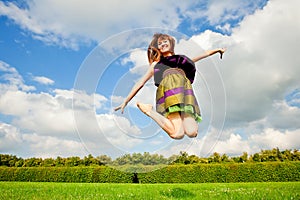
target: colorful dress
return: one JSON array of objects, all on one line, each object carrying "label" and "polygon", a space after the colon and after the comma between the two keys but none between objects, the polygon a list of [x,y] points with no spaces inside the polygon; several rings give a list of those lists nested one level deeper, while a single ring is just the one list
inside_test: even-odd
[{"label": "colorful dress", "polygon": [[167,117],[170,113],[179,112],[183,112],[191,114],[198,123],[202,120],[199,106],[195,97],[192,86],[195,76],[196,69],[195,65],[193,61],[187,57],[183,55],[173,55],[168,57],[164,57],[155,65],[154,70],[154,80],[155,84],[158,88],[156,94],[156,108],[157,112]]}]

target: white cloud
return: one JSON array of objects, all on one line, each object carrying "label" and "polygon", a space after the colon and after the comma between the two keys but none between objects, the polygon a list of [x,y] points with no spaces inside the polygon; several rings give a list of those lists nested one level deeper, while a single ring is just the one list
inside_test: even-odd
[{"label": "white cloud", "polygon": [[13,122],[16,126],[20,127],[24,130],[29,130],[43,134],[48,135],[54,134],[56,135],[64,133],[69,133],[73,130],[72,109],[71,105],[72,101],[64,98],[60,98],[56,96],[51,96],[50,94],[44,93],[37,94],[33,93],[27,93],[23,91],[8,91],[2,94],[0,98],[1,105],[0,107],[1,113],[8,115],[15,116]]},{"label": "white cloud", "polygon": [[[136,145],[142,142],[140,139],[126,135],[131,134],[138,136],[140,132],[139,128],[131,124],[127,118],[110,114],[97,114],[95,110],[102,109],[107,109],[105,105],[107,99],[103,96],[99,94],[88,94],[82,91],[78,91],[57,89],[53,90],[51,94],[43,92],[39,93],[32,93],[29,91],[24,91],[16,87],[10,87],[11,82],[1,84],[0,109],[1,114],[11,116],[12,119],[11,124],[1,123],[0,129],[1,145],[1,152],[13,152],[19,155],[29,155],[41,157],[55,157],[59,155],[84,155],[87,151],[96,155],[107,153],[114,154],[122,149],[129,151]],[[22,79],[17,70],[4,63],[1,70],[9,74],[11,72],[17,75]],[[26,83],[22,82],[23,86],[26,87]],[[21,152],[26,148],[27,152]]]},{"label": "white cloud", "polygon": [[236,155],[241,155],[242,152],[248,152],[253,153],[253,150],[250,146],[246,140],[242,140],[242,138],[240,135],[231,133],[229,138],[225,141],[218,141],[213,151],[214,152],[218,152],[223,154]]},{"label": "white cloud", "polygon": [[[88,95],[83,92],[76,92],[76,98],[73,102],[73,91],[55,89],[53,95],[48,93],[29,93],[24,91],[16,90],[1,91],[2,94],[0,98],[0,110],[2,114],[14,116],[12,123],[23,130],[26,130],[37,133],[40,135],[51,136],[60,136],[69,137],[74,136],[75,129],[74,116],[74,110],[85,111],[95,111],[93,110],[103,108],[103,104],[108,100],[101,95],[97,94]],[[86,115],[82,115],[82,117],[86,117]]]},{"label": "white cloud", "polygon": [[[14,107],[14,109],[6,110],[3,108],[8,105],[1,103],[1,113],[8,114],[14,118],[11,125],[5,124],[5,130],[1,131],[2,135],[1,144],[1,152],[13,152],[18,155],[23,155],[27,154],[32,156],[45,157],[55,157],[59,155],[69,156],[76,155],[83,156],[88,152],[97,155],[107,153],[107,151],[117,151],[119,148],[128,150],[138,143],[139,139],[133,139],[125,135],[122,131],[124,129],[131,133],[140,131],[135,127],[131,127],[126,118],[119,117],[118,123],[112,120],[112,116],[90,114],[89,108],[77,111],[72,110],[72,101],[47,94],[33,96],[19,91],[12,99],[17,98],[22,104]],[[93,124],[93,117],[99,118],[100,124],[97,123]],[[75,122],[73,112],[79,113]],[[123,128],[116,128],[119,122]],[[115,145],[115,149],[111,149],[111,145]],[[98,127],[104,124],[100,131]],[[76,129],[81,131],[76,134]],[[12,93],[6,93],[9,97]],[[11,129],[7,130],[7,125]],[[109,150],[105,149],[109,145]],[[86,150],[83,152],[84,145]],[[105,136],[104,133],[110,133]],[[18,129],[14,127],[19,127]]]},{"label": "white cloud", "polygon": [[125,118],[120,116],[110,115],[104,114],[106,115],[100,115],[97,117],[99,124],[101,127],[101,131],[105,137],[111,144],[117,148],[127,151],[130,151],[130,149],[139,144],[143,142],[143,141],[139,139],[134,137],[134,136],[138,136],[141,134],[141,130],[137,127],[133,125],[130,124],[129,120]]},{"label": "white cloud", "polygon": [[14,74],[17,74],[18,73],[16,69],[12,67],[11,67],[6,63],[2,61],[0,61],[0,70],[3,72]]},{"label": "white cloud", "polygon": [[37,76],[33,77],[33,80],[41,84],[48,85],[53,85],[54,83],[54,81],[46,77],[42,76]]},{"label": "white cloud", "polygon": [[252,10],[251,8],[257,8],[265,1],[247,1],[233,0],[223,1],[213,0],[208,2],[206,13],[208,20],[211,24],[218,24],[232,20],[236,20],[242,16],[249,15]]},{"label": "white cloud", "polygon": [[285,130],[292,130],[299,129],[300,127],[299,118],[300,120],[300,108],[298,107],[293,106],[289,106],[286,101],[276,101],[273,103],[273,107],[269,114],[266,117],[268,127],[273,127],[274,129]]},{"label": "white cloud", "polygon": [[0,149],[1,153],[15,154],[24,158],[29,157],[41,157],[43,158],[61,156],[66,157],[75,155],[83,157],[87,154],[83,147],[81,142],[70,139],[66,139],[58,138],[50,136],[41,136],[37,134],[33,133],[23,133],[16,127],[12,125],[4,123],[0,123]]},{"label": "white cloud", "polygon": [[41,136],[37,134],[33,133],[34,134],[23,134],[23,138],[28,144],[29,149],[32,153],[33,157],[37,157],[46,158],[59,156],[63,157],[67,157],[74,156],[74,155],[82,157],[86,155],[87,153],[81,141],[77,141],[72,139],[65,139],[57,137],[47,136]]},{"label": "white cloud", "polygon": [[180,22],[180,18],[176,9],[185,10],[191,3],[178,1],[172,2],[151,1],[130,0],[125,3],[121,1],[115,0],[103,2],[94,0],[82,1],[73,1],[67,0],[63,2],[56,0],[45,0],[43,1],[32,1],[28,2],[28,9],[22,9],[18,7],[13,3],[9,2],[8,3],[0,2],[0,10],[3,15],[7,16],[23,28],[32,32],[34,37],[47,43],[52,43],[73,48],[78,48],[77,44],[80,40],[86,42],[92,40],[100,41],[109,36],[129,29],[143,27],[166,27],[174,30]]},{"label": "white cloud", "polygon": [[[242,17],[252,12],[263,4],[261,1],[246,1],[248,2],[234,0],[223,2],[218,1],[200,2],[195,0],[189,1],[163,1],[157,0],[149,1],[129,0],[125,2],[118,0],[103,1],[91,0],[84,1],[76,0],[67,0],[63,1],[55,0],[45,0],[41,1],[34,0],[27,2],[27,8],[21,8],[12,2],[0,2],[0,13],[9,18],[24,29],[29,31],[35,39],[41,40],[46,43],[58,45],[75,49],[78,49],[81,43],[88,43],[92,41],[100,41],[112,35],[131,29],[149,27],[162,27],[173,30],[177,29],[183,21],[191,21],[194,23],[190,28],[200,29],[199,20],[203,21],[207,21],[214,26],[229,20],[233,20],[237,18]],[[230,27],[224,25],[222,29],[227,29]]]},{"label": "white cloud", "polygon": [[271,149],[277,147],[280,149],[299,149],[300,141],[299,135],[300,133],[300,129],[295,130],[291,131],[285,131],[281,132],[281,131],[270,128],[266,128],[262,133],[258,134],[254,134],[249,137],[250,141],[262,149]]},{"label": "white cloud", "polygon": [[23,91],[34,91],[35,89],[35,87],[33,86],[29,86],[25,84],[23,79],[22,77],[14,67],[12,67],[8,64],[0,60],[0,71],[3,72],[5,72],[0,76],[0,80],[1,79],[7,83],[8,84],[0,84],[0,89],[7,90],[15,90],[20,89]]},{"label": "white cloud", "polygon": [[[280,101],[284,100],[284,96],[292,89],[299,87],[300,83],[298,76],[300,72],[299,64],[300,60],[297,52],[298,46],[295,41],[299,41],[300,29],[300,25],[291,19],[300,17],[296,8],[300,1],[293,1],[287,4],[281,1],[274,0],[269,2],[263,10],[259,10],[251,16],[247,16],[241,23],[239,27],[234,28],[231,36],[224,36],[220,34],[208,31],[192,38],[202,46],[209,48],[215,48],[216,44],[220,47],[227,46],[227,51],[224,56],[224,59],[218,63],[224,83],[225,83],[228,107],[227,108],[227,126],[239,126],[239,123],[246,124],[263,118],[270,113],[274,109],[273,104],[276,101]],[[212,60],[218,59],[216,55]]]},{"label": "white cloud", "polygon": [[169,156],[173,153],[177,154],[181,151],[186,151],[190,155],[196,155],[206,157],[210,155],[214,152],[231,156],[238,156],[243,154],[243,152],[247,152],[249,154],[253,154],[258,152],[264,149],[271,149],[277,147],[282,150],[289,149],[299,149],[300,141],[299,137],[300,129],[298,129],[291,131],[282,131],[270,128],[265,128],[258,133],[246,135],[244,135],[241,133],[236,133],[239,131],[232,129],[223,131],[221,137],[214,128],[209,132],[202,138],[197,138],[193,140],[186,140],[178,145],[172,147],[172,148],[162,152],[165,155]]},{"label": "white cloud", "polygon": [[207,30],[205,31],[199,35],[194,35],[191,39],[191,41],[197,43],[202,49],[206,50],[216,48],[227,47],[231,46],[234,41],[232,41],[232,38],[228,36],[225,36],[219,33],[216,33],[210,30]]},{"label": "white cloud", "polygon": [[20,133],[18,129],[15,127],[9,124],[1,123],[0,121],[0,151],[3,152],[8,152],[12,150],[12,146],[18,147],[22,142],[22,138]]},{"label": "white cloud", "polygon": [[130,69],[130,73],[135,74],[137,74],[141,76],[145,74],[149,66],[149,64],[147,58],[147,53],[145,50],[137,49],[130,53],[129,57],[124,58],[121,63],[123,64],[121,65],[125,65],[131,62],[134,66]]}]

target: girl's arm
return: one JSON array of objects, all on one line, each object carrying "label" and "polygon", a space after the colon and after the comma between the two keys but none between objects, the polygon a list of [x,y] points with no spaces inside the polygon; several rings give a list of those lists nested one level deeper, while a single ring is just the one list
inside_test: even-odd
[{"label": "girl's arm", "polygon": [[226,50],[225,48],[221,48],[219,49],[211,50],[207,51],[203,54],[196,57],[192,59],[194,63],[195,62],[196,62],[209,56],[213,55],[217,53],[220,53],[220,57],[222,60],[222,56],[223,54]]},{"label": "girl's arm", "polygon": [[150,66],[148,70],[144,76],[135,84],[131,91],[126,98],[123,103],[119,106],[113,109],[116,111],[121,109],[121,113],[123,114],[125,108],[129,102],[138,92],[145,84],[154,74],[154,67],[157,62],[153,62]]}]

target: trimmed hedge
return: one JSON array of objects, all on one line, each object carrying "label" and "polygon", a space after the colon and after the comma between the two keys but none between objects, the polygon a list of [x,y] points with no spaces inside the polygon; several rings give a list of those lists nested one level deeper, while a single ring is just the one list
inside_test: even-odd
[{"label": "trimmed hedge", "polygon": [[232,164],[208,164],[186,165],[171,165],[165,168],[147,173],[139,174],[139,181],[142,183],[202,183],[209,182],[213,183],[218,182],[278,182],[297,181],[300,181],[300,162],[269,162],[267,163],[254,163]]},{"label": "trimmed hedge", "polygon": [[300,181],[300,162],[270,162],[266,163],[254,163],[232,164],[206,164],[184,165],[170,165],[163,168],[146,173],[128,173],[104,166],[94,167],[9,167],[0,167],[0,181],[20,181],[43,182],[88,182],[111,183],[131,183],[135,182],[144,183],[180,183],[231,182],[277,182]]},{"label": "trimmed hedge", "polygon": [[18,181],[41,182],[89,182],[112,183],[131,183],[133,178],[133,174],[131,174],[116,170],[108,167],[101,166],[99,167],[23,167],[19,168],[13,167],[0,167],[0,181]]}]

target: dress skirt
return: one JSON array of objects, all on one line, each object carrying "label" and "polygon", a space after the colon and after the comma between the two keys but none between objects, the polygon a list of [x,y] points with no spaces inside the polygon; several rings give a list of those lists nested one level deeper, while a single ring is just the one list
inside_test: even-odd
[{"label": "dress skirt", "polygon": [[163,78],[159,85],[157,89],[156,96],[156,111],[166,117],[171,113],[178,112],[183,113],[188,113],[194,117],[195,121],[201,122],[202,118],[201,117],[200,109],[195,96],[193,90],[190,80],[186,77],[184,71],[178,68],[171,68],[166,70],[165,70],[163,74]]}]

